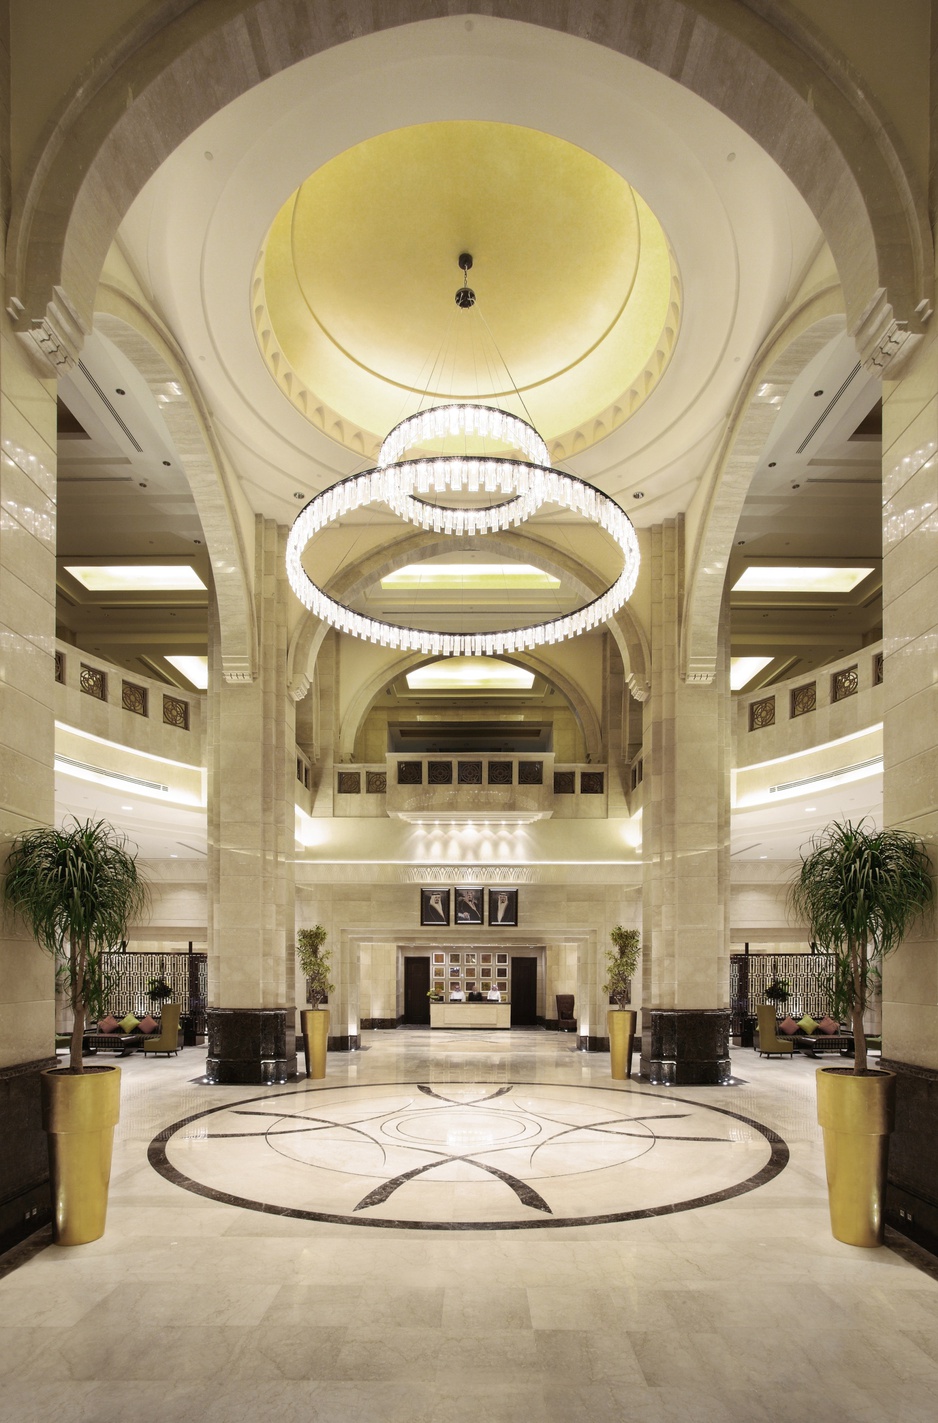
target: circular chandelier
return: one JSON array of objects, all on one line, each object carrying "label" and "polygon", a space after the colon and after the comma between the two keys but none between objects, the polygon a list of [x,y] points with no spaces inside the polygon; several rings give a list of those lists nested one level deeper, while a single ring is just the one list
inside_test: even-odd
[{"label": "circular chandelier", "polygon": [[[298,598],[311,612],[341,632],[394,649],[438,656],[499,656],[555,644],[588,631],[611,618],[634,591],[640,562],[637,540],[631,521],[616,502],[586,482],[551,467],[546,444],[530,423],[493,406],[453,403],[422,410],[392,428],[380,448],[377,467],[345,479],[312,499],[295,519],[287,544],[286,563],[289,581]],[[306,572],[301,559],[308,542],[317,534],[353,510],[382,502],[402,519],[429,532],[457,537],[496,532],[521,524],[545,504],[566,508],[599,526],[614,540],[623,556],[623,571],[604,593],[573,612],[556,619],[521,628],[453,634],[388,623],[363,615],[330,597]],[[526,459],[462,455],[443,455],[401,460],[416,445],[457,436],[493,439],[521,451]],[[447,492],[497,496],[494,503],[464,507],[442,506],[420,496]],[[463,309],[473,305],[475,297],[465,280],[455,299]],[[473,262],[467,253],[459,258],[464,275]]]}]

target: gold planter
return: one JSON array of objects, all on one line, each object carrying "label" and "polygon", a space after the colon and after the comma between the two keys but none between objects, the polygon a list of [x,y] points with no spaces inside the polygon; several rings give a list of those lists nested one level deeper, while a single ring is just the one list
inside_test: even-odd
[{"label": "gold planter", "polygon": [[883,1215],[889,1135],[894,1122],[895,1074],[881,1071],[857,1077],[848,1069],[818,1069],[817,1074],[817,1113],[823,1132],[832,1234],[837,1240],[856,1246],[875,1247],[883,1243]]},{"label": "gold planter", "polygon": [[618,1009],[607,1012],[608,1031],[610,1042],[610,1057],[611,1075],[614,1080],[625,1080],[631,1077],[631,1062],[637,1018],[637,1011],[629,1009]]},{"label": "gold planter", "polygon": [[48,1137],[53,1205],[53,1234],[57,1245],[79,1245],[101,1238],[105,1228],[114,1130],[120,1111],[120,1068],[108,1066],[88,1068],[80,1075],[72,1075],[65,1069],[54,1069],[41,1073],[42,1121]]},{"label": "gold planter", "polygon": [[327,1044],[330,1015],[328,1009],[303,1009],[300,1015],[306,1062],[307,1076],[311,1078],[324,1078],[326,1074],[326,1064]]}]

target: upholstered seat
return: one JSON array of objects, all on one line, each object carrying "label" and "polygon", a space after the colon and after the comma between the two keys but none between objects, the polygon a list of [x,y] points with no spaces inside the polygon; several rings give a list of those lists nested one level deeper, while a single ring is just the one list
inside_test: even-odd
[{"label": "upholstered seat", "polygon": [[558,1031],[577,1031],[577,1024],[574,1011],[575,1000],[574,995],[558,994],[556,998],[558,1026]]},{"label": "upholstered seat", "polygon": [[770,1004],[761,1004],[757,1006],[759,1045],[760,1055],[769,1056],[773,1055],[791,1056],[794,1049],[791,1039],[780,1036],[777,1029],[776,1009]]},{"label": "upholstered seat", "polygon": [[166,1003],[162,1006],[160,1032],[145,1040],[143,1046],[144,1054],[176,1054],[178,1050],[179,1019],[181,1010],[179,1004]]}]

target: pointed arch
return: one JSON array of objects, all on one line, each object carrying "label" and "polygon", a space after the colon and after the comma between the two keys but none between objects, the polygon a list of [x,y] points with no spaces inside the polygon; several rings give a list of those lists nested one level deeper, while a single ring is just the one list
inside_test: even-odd
[{"label": "pointed arch", "polygon": [[[489,18],[556,30],[598,44],[655,69],[693,92],[739,125],[785,171],[813,211],[831,247],[846,296],[848,326],[867,362],[884,370],[922,329],[932,311],[933,259],[926,195],[893,131],[867,94],[867,85],[807,17],[785,0],[723,0],[657,0],[651,20],[645,0],[595,0],[588,6],[545,6],[541,0],[492,0],[484,7]],[[264,80],[316,53],[398,26],[479,12],[477,0],[382,0],[352,9],[338,0],[220,0],[208,6],[160,0],[118,33],[77,80],[60,111],[52,116],[13,199],[7,251],[8,290],[16,329],[31,339],[53,369],[73,360],[91,323],[98,277],[119,223],[149,177],[178,145],[216,112]]]}]

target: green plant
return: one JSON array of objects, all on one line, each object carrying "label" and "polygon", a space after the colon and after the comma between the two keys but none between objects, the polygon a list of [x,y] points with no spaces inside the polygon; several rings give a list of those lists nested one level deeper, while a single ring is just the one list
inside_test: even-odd
[{"label": "green plant", "polygon": [[147,982],[147,997],[154,1002],[162,1002],[172,997],[173,991],[171,987],[166,981],[164,976],[161,973],[158,977],[152,978]]},{"label": "green plant", "polygon": [[105,821],[74,821],[69,828],[40,827],[15,838],[7,862],[4,895],[6,902],[18,913],[42,947],[52,953],[74,1015],[70,1049],[70,1072],[82,1073],[82,1037],[89,1014],[98,1016],[105,1010],[110,985],[103,956],[127,936],[128,924],[142,913],[148,902],[148,889],[138,873],[135,857],[126,850],[126,839]]},{"label": "green plant", "polygon": [[607,981],[602,990],[617,1002],[620,1009],[626,1007],[630,1000],[631,988],[631,981],[637,966],[641,944],[640,934],[638,930],[626,929],[621,925],[617,925],[610,931],[610,938],[615,948],[606,952],[608,964],[607,973]]},{"label": "green plant", "polygon": [[769,1002],[778,1003],[783,1003],[787,1002],[790,996],[790,983],[788,980],[773,978],[772,982],[766,987],[764,996]]},{"label": "green plant", "polygon": [[865,829],[866,823],[834,822],[811,840],[808,854],[802,853],[801,869],[789,888],[790,910],[806,922],[822,950],[833,956],[833,968],[828,985],[834,1012],[851,1018],[855,1045],[855,1074],[867,1071],[867,1054],[863,1019],[873,985],[879,980],[883,957],[895,950],[913,923],[922,915],[933,898],[933,885],[929,858],[923,842],[908,832],[892,829],[878,831]]},{"label": "green plant", "polygon": [[327,951],[323,951],[323,945],[327,937],[327,932],[320,923],[308,929],[302,929],[297,932],[297,954],[307,985],[307,997],[311,1007],[316,1008],[333,991],[335,986],[329,979],[331,954]]}]

